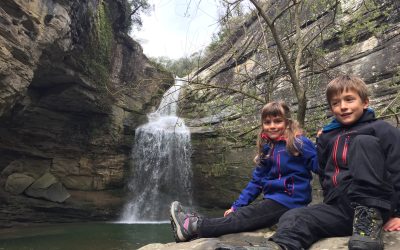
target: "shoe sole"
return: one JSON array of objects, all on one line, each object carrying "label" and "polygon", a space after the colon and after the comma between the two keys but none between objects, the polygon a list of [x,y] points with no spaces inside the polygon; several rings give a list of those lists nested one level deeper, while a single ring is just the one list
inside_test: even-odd
[{"label": "shoe sole", "polygon": [[171,204],[170,211],[170,218],[171,224],[173,228],[174,232],[174,237],[176,242],[182,242],[186,240],[184,236],[183,236],[181,232],[181,228],[179,225],[179,223],[176,223],[177,220],[175,216],[175,204],[179,202],[175,201]]},{"label": "shoe sole", "polygon": [[175,242],[178,242],[176,243],[180,242],[179,238],[178,238],[176,226],[174,221],[173,220],[172,216],[170,216],[170,220],[173,231],[173,234]]},{"label": "shoe sole", "polygon": [[363,250],[367,249],[372,250],[383,250],[384,248],[384,244],[382,240],[376,242],[372,241],[368,241],[357,238],[358,239],[354,239],[354,236],[352,236],[349,241],[348,246],[349,250]]}]

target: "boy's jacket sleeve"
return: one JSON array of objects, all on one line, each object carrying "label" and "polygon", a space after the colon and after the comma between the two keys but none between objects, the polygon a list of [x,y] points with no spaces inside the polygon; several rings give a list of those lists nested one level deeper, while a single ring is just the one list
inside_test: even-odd
[{"label": "boy's jacket sleeve", "polygon": [[390,172],[395,191],[397,201],[397,205],[398,206],[394,207],[396,214],[400,216],[400,130],[388,124],[387,128],[381,130],[381,132],[385,133],[384,136],[381,136],[381,145],[386,155],[385,165],[388,171]]},{"label": "boy's jacket sleeve", "polygon": [[327,153],[328,151],[327,147],[327,143],[323,136],[320,136],[318,139],[317,143],[318,167],[318,171],[319,179],[321,186],[322,186],[324,175],[324,170],[327,163],[326,160],[328,157]]}]

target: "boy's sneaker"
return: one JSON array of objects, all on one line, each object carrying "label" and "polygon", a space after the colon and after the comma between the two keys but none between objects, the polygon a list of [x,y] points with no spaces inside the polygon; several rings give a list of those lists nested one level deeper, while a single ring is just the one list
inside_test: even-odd
[{"label": "boy's sneaker", "polygon": [[170,217],[171,225],[173,229],[175,241],[180,242],[189,241],[197,236],[197,225],[199,218],[196,214],[186,212],[182,207],[178,201],[174,201],[171,205],[170,212]]},{"label": "boy's sneaker", "polygon": [[353,223],[353,234],[350,239],[348,244],[349,250],[383,250],[384,246],[382,238],[382,228],[383,222],[381,214],[379,210],[375,208],[363,206],[356,206],[355,211]]}]

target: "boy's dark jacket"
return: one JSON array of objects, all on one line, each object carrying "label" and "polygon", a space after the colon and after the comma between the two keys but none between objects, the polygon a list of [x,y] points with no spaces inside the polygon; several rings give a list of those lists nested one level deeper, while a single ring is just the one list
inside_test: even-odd
[{"label": "boy's dark jacket", "polygon": [[238,199],[233,203],[232,208],[235,210],[240,207],[246,206],[256,199],[262,191],[265,198],[271,199],[289,208],[305,206],[311,201],[311,187],[310,182],[312,178],[311,171],[316,172],[318,168],[317,153],[314,145],[310,140],[303,136],[299,136],[300,143],[296,143],[300,151],[300,156],[293,156],[286,151],[286,142],[283,140],[277,141],[271,150],[268,145],[264,145],[263,150],[265,155],[270,154],[270,158],[263,159],[253,172],[253,177],[246,187],[241,193]]},{"label": "boy's dark jacket", "polygon": [[354,137],[359,134],[376,136],[379,139],[381,147],[386,157],[385,163],[385,167],[391,175],[395,191],[395,198],[398,204],[393,208],[400,212],[400,130],[383,121],[375,119],[375,114],[371,109],[367,109],[356,123],[350,126],[343,126],[335,120],[324,128],[322,135],[318,139],[317,146],[319,165],[320,180],[324,195],[324,202],[327,203],[332,200],[341,195],[349,185],[352,180],[347,164],[353,156],[348,154],[348,147]]}]

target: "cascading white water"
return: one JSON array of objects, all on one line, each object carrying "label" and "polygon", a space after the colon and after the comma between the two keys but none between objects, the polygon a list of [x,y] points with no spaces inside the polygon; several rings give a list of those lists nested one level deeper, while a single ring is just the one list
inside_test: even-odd
[{"label": "cascading white water", "polygon": [[176,78],[175,83],[163,96],[160,106],[154,113],[148,114],[149,122],[137,128],[135,132],[135,138],[132,156],[132,164],[133,168],[132,179],[127,186],[131,192],[131,200],[125,205],[121,220],[121,222],[128,223],[154,222],[167,220],[169,216],[169,205],[174,200],[180,200],[190,204],[191,202],[191,179],[192,175],[190,158],[191,154],[190,133],[183,120],[176,116],[180,90],[186,82]]}]

